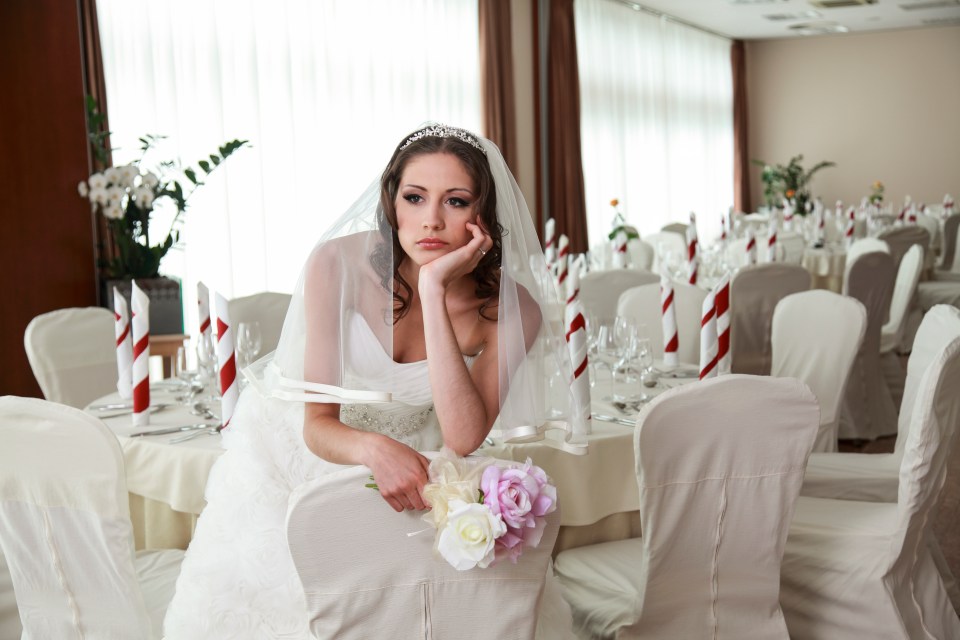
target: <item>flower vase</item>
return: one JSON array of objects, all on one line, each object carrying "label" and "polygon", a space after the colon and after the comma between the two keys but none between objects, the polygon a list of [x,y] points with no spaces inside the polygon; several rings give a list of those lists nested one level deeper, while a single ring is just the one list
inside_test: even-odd
[{"label": "flower vase", "polygon": [[[183,333],[183,313],[181,284],[179,280],[166,277],[155,278],[136,278],[137,286],[147,295],[150,302],[150,335],[179,335]],[[113,310],[113,293],[115,287],[125,299],[130,303],[133,279],[111,279],[102,281],[101,299],[106,308]]]}]

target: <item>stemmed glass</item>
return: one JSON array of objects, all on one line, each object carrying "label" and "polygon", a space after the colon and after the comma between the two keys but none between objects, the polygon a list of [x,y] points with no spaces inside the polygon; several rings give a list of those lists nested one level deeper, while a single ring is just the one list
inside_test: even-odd
[{"label": "stemmed glass", "polygon": [[198,367],[202,381],[205,387],[212,386],[208,395],[215,398],[218,394],[218,387],[216,378],[217,370],[217,358],[212,336],[210,333],[200,333],[198,337],[196,346],[198,363]]},{"label": "stemmed glass", "polygon": [[250,321],[248,322],[240,322],[238,326],[237,339],[236,345],[240,368],[244,368],[252,363],[261,350],[262,344],[262,340],[260,326],[257,321]]},{"label": "stemmed glass", "polygon": [[606,365],[610,372],[610,396],[603,398],[606,400],[615,400],[614,387],[616,372],[616,364],[622,356],[620,344],[617,340],[615,324],[611,323],[602,323],[598,330],[596,344],[596,356],[599,361]]}]

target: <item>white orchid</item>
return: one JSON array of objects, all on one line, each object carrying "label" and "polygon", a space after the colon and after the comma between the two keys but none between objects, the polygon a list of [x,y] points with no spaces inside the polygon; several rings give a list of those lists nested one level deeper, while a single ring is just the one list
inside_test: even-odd
[{"label": "white orchid", "polygon": [[89,189],[86,181],[80,181],[78,184],[77,189],[80,196],[86,198],[89,194]]},{"label": "white orchid", "polygon": [[91,190],[101,189],[105,189],[107,185],[107,180],[104,174],[99,172],[91,175],[88,181],[89,186]]},{"label": "white orchid", "polygon": [[122,219],[124,212],[119,203],[114,203],[112,202],[103,207],[103,214],[107,219],[114,220]]},{"label": "white orchid", "polygon": [[94,204],[104,206],[109,202],[108,192],[106,188],[102,186],[98,187],[91,187],[89,194],[89,200]]},{"label": "white orchid", "polygon": [[130,188],[134,186],[134,181],[140,174],[139,169],[136,165],[128,164],[129,165],[124,165],[117,168],[118,178],[118,183],[125,188]]},{"label": "white orchid", "polygon": [[155,196],[153,189],[145,185],[141,185],[133,189],[131,197],[140,209],[147,210],[151,209]]},{"label": "white orchid", "polygon": [[115,167],[108,167],[104,172],[104,176],[108,183],[114,185],[119,183],[120,179],[120,175],[119,170]]},{"label": "white orchid", "polygon": [[141,184],[146,186],[152,189],[156,188],[159,184],[159,178],[152,171],[148,171],[141,175]]},{"label": "white orchid", "polygon": [[110,206],[115,204],[119,206],[121,204],[126,193],[125,189],[124,189],[119,186],[111,186],[107,188],[107,199]]}]

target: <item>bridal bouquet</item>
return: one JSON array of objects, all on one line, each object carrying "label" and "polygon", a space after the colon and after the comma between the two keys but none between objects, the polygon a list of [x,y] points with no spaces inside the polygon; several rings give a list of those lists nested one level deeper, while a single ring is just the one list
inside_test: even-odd
[{"label": "bridal bouquet", "polygon": [[528,459],[525,463],[502,464],[491,458],[460,458],[446,449],[429,464],[430,483],[424,487],[423,494],[432,509],[422,517],[437,530],[435,547],[444,559],[455,568],[462,571],[476,567],[485,568],[505,557],[515,563],[526,547],[537,547],[543,534],[547,515],[556,509],[556,489],[543,470]]}]

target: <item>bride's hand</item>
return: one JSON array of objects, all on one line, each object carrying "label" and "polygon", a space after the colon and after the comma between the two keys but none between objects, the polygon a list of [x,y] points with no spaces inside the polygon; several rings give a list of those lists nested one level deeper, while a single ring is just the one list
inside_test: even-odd
[{"label": "bride's hand", "polygon": [[371,452],[367,465],[373,473],[374,481],[377,485],[381,495],[395,511],[412,510],[424,510],[428,508],[421,495],[422,488],[427,483],[429,460],[412,448],[386,436],[377,439],[377,445]]},{"label": "bride's hand", "polygon": [[493,243],[479,225],[469,222],[465,222],[466,228],[474,237],[464,246],[438,258],[421,267],[419,274],[419,285],[438,285],[444,288],[461,277],[472,272],[488,250],[492,247]]}]

